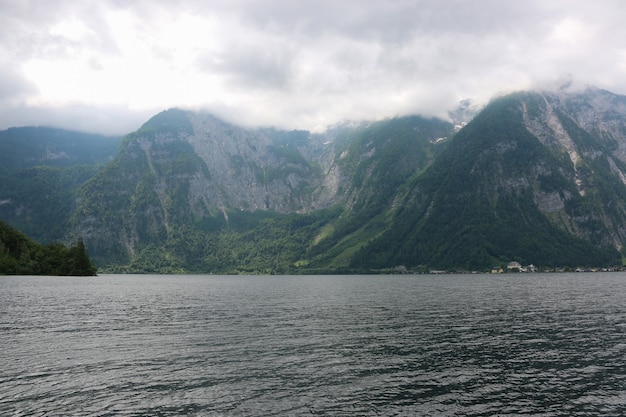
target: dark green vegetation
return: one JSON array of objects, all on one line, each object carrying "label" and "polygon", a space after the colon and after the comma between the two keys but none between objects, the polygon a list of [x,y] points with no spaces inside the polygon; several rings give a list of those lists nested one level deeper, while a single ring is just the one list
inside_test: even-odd
[{"label": "dark green vegetation", "polygon": [[575,94],[519,93],[495,100],[457,133],[449,122],[413,116],[368,123],[337,125],[324,134],[270,129],[243,129],[211,117],[174,109],[156,115],[137,131],[125,136],[114,159],[108,162],[57,166],[53,164],[14,162],[16,168],[7,171],[0,186],[0,218],[41,241],[74,242],[81,235],[95,263],[104,271],[166,273],[359,273],[438,269],[457,270],[487,270],[514,261],[542,268],[621,265],[626,233],[626,98],[596,89]]},{"label": "dark green vegetation", "polygon": [[0,218],[9,223],[30,236],[36,236],[38,241],[49,243],[65,239],[69,226],[70,216],[76,208],[76,193],[80,186],[97,172],[97,166],[82,165],[65,168],[42,166],[29,168],[8,174],[0,179],[0,193],[2,200],[0,207]]},{"label": "dark green vegetation", "polygon": [[76,193],[80,186],[107,163],[113,160],[118,151],[121,138],[103,136],[43,127],[23,127],[0,131],[0,218],[30,236],[34,236],[39,242],[48,243],[73,240],[73,236],[68,236],[69,220],[76,207]]},{"label": "dark green vegetation", "polygon": [[[499,265],[505,260],[517,260],[524,265],[535,264],[547,267],[582,265],[587,266],[621,264],[620,255],[614,248],[586,241],[559,228],[537,207],[534,194],[554,192],[573,196],[567,205],[573,207],[585,204],[587,199],[579,197],[575,187],[561,172],[558,157],[543,146],[524,126],[519,97],[511,96],[494,102],[457,135],[453,143],[425,174],[408,184],[406,197],[398,207],[391,225],[380,238],[371,242],[358,252],[350,263],[352,267],[384,268],[390,264],[426,265],[440,269],[482,270],[491,265]],[[619,192],[626,190],[623,184],[614,184],[612,189]]]},{"label": "dark green vegetation", "polygon": [[[273,212],[258,211],[252,212],[230,212],[228,223],[222,218],[206,219],[204,224],[196,227],[180,226],[172,230],[164,245],[148,244],[136,255],[128,266],[111,266],[110,270],[116,272],[172,273],[183,272],[241,273],[262,274],[287,274],[300,272],[306,264],[310,251],[307,247],[315,238],[321,227],[337,216],[337,210],[323,210],[308,214],[280,214]],[[316,272],[308,269],[307,272]]]},{"label": "dark green vegetation", "polygon": [[97,270],[92,264],[89,258],[83,241],[79,239],[74,246],[68,248],[61,244],[53,244],[41,245],[11,227],[4,222],[0,222],[0,275],[29,275],[94,276]]},{"label": "dark green vegetation", "polygon": [[324,228],[310,249],[310,266],[315,268],[346,271],[360,270],[360,266],[355,268],[351,263],[354,252],[367,242],[383,233],[390,225],[392,208],[396,199],[402,192],[404,184],[422,173],[445,147],[447,142],[435,144],[435,140],[452,136],[453,130],[451,124],[435,119],[427,119],[414,116],[388,120],[350,128],[340,129],[337,135],[337,146],[335,164],[351,180],[341,191],[345,196],[340,214]]},{"label": "dark green vegetation", "polygon": [[87,164],[91,165],[111,161],[117,153],[121,138],[76,132],[53,128],[43,127],[21,127],[0,131],[0,175],[38,166],[64,167]]}]

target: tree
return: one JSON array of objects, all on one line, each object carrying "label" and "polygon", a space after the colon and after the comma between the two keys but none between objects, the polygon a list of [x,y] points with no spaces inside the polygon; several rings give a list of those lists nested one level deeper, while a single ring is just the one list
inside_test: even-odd
[{"label": "tree", "polygon": [[71,248],[69,252],[69,258],[71,265],[69,275],[82,276],[92,276],[96,275],[97,269],[91,262],[88,256],[87,251],[82,238],[79,238],[76,245]]}]

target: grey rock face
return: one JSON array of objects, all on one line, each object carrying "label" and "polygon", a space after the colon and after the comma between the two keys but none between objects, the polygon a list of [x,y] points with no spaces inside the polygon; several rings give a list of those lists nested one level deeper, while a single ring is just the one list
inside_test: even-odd
[{"label": "grey rock face", "polygon": [[[260,129],[246,129],[228,124],[208,115],[188,113],[194,132],[185,138],[203,162],[207,170],[197,172],[191,184],[190,198],[197,201],[202,200],[208,209],[238,208],[244,210],[270,209],[280,212],[308,211],[317,206],[310,195],[323,184],[325,175],[319,167],[320,161],[315,158],[317,148],[304,153],[291,143],[276,144]],[[316,142],[310,140],[310,146],[316,147]],[[329,203],[335,202],[331,197]],[[308,160],[304,155],[311,156]]]},{"label": "grey rock face", "polygon": [[[593,88],[589,88],[584,91],[575,93],[536,93],[525,95],[521,102],[524,120],[527,129],[555,154],[567,155],[570,164],[559,165],[560,172],[576,185],[579,197],[576,210],[568,207],[568,201],[575,201],[563,190],[556,192],[535,192],[536,207],[567,230],[587,239],[594,240],[604,244],[610,244],[620,250],[626,238],[624,219],[626,215],[624,203],[618,195],[623,193],[622,187],[626,182],[626,98]],[[611,201],[604,201],[614,193],[616,198]]]}]

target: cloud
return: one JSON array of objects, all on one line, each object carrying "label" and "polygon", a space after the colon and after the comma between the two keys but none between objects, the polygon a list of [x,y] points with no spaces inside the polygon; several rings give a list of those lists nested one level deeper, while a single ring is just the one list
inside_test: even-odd
[{"label": "cloud", "polygon": [[9,106],[21,103],[31,94],[35,94],[37,90],[34,85],[9,65],[0,66],[0,106]]},{"label": "cloud", "polygon": [[410,113],[443,116],[462,98],[469,97],[479,104],[502,92],[547,85],[567,77],[626,95],[626,28],[621,21],[626,12],[626,3],[616,0],[571,0],[504,2],[497,0],[464,1],[414,0],[296,0],[185,0],[181,1],[57,0],[42,4],[0,0],[0,114],[0,129],[19,124],[42,124],[51,121],[60,126],[115,133],[141,125],[150,114],[175,106],[206,110],[239,124],[318,129],[342,119],[374,119]]},{"label": "cloud", "polygon": [[218,51],[213,51],[205,55],[200,55],[196,62],[196,69],[201,73],[217,74],[224,78],[231,88],[239,89],[258,88],[283,89],[288,88],[292,77],[293,65],[297,53],[291,44],[275,40],[268,41],[262,38],[256,38],[251,40],[242,41],[238,40],[225,43]]},{"label": "cloud", "polygon": [[60,107],[46,106],[27,106],[21,105],[7,106],[4,111],[0,113],[0,125],[9,127],[30,126],[41,126],[56,127],[90,133],[101,133],[109,135],[124,135],[138,129],[146,121],[153,115],[152,111],[138,112],[123,108],[102,106],[93,107],[80,103],[69,103]]}]

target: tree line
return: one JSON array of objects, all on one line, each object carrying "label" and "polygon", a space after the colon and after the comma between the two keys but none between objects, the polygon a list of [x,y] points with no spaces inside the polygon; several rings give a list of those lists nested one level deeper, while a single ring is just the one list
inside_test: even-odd
[{"label": "tree line", "polygon": [[96,276],[97,269],[92,263],[88,255],[83,240],[79,238],[75,245],[68,247],[59,243],[41,245],[0,220],[0,275],[42,275],[65,276]]}]

